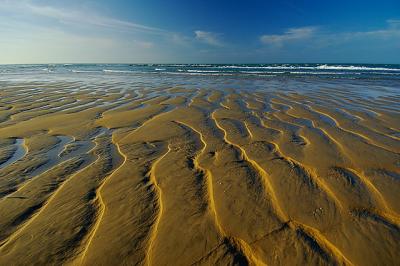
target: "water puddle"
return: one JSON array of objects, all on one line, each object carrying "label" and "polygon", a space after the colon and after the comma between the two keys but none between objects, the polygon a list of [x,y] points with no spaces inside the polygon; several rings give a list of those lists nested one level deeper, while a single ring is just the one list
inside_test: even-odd
[{"label": "water puddle", "polygon": [[24,139],[18,138],[14,140],[16,141],[14,142],[16,143],[12,144],[16,146],[16,149],[13,155],[5,162],[1,164],[0,165],[0,169],[4,168],[16,162],[21,159],[26,155],[27,151],[26,147],[24,145]]}]

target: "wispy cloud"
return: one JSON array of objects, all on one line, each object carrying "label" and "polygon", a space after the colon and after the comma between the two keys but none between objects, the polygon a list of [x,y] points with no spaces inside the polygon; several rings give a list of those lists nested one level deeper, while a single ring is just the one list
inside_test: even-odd
[{"label": "wispy cloud", "polygon": [[135,40],[132,42],[138,46],[138,47],[146,49],[152,48],[154,47],[154,43],[153,42],[145,41],[139,41]]},{"label": "wispy cloud", "polygon": [[388,23],[390,28],[395,28],[400,30],[400,19],[391,19],[387,20],[387,22]]},{"label": "wispy cloud", "polygon": [[46,5],[41,5],[34,3],[31,1],[21,1],[17,2],[13,1],[0,1],[0,10],[6,11],[10,13],[24,14],[28,14],[32,16],[41,17],[53,20],[61,24],[72,24],[76,26],[85,27],[89,26],[103,28],[119,30],[125,30],[136,31],[154,34],[168,34],[168,31],[159,28],[118,19],[97,14],[92,11],[85,12],[77,9],[70,9],[62,8]]},{"label": "wispy cloud", "polygon": [[388,25],[386,28],[379,29],[370,31],[364,31],[352,32],[344,33],[345,36],[349,39],[360,37],[384,38],[396,38],[400,37],[400,20],[391,19],[386,21]]},{"label": "wispy cloud", "polygon": [[315,33],[317,31],[317,27],[313,26],[308,27],[292,28],[281,34],[267,35],[262,35],[260,38],[261,42],[265,44],[270,44],[281,45],[286,42],[295,41],[306,39],[312,37]]},{"label": "wispy cloud", "polygon": [[308,47],[314,44],[330,46],[357,40],[375,40],[396,39],[400,38],[400,20],[396,19],[391,19],[386,21],[387,22],[387,26],[383,28],[373,30],[365,31],[341,32],[333,32],[326,29],[324,30],[318,26],[314,26],[294,28],[289,29],[282,34],[266,35],[262,35],[260,38],[261,43],[268,45],[273,45],[276,47],[280,47],[284,44],[289,43],[295,43],[303,40],[307,40]]},{"label": "wispy cloud", "polygon": [[190,46],[190,45],[193,40],[194,39],[187,36],[177,33],[172,33],[171,35],[170,33],[168,40],[174,44],[176,45],[183,46]]},{"label": "wispy cloud", "polygon": [[220,35],[216,33],[199,30],[197,30],[193,33],[195,33],[195,38],[200,41],[208,44],[214,46],[219,46],[219,47],[223,46],[223,44],[219,37]]}]

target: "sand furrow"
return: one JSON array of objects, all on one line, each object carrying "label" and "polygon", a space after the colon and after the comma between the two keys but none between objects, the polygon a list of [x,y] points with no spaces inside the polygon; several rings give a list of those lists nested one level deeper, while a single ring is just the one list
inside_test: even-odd
[{"label": "sand furrow", "polygon": [[[218,217],[218,213],[216,207],[214,195],[213,180],[211,172],[207,169],[201,166],[199,162],[200,158],[204,153],[207,148],[207,144],[202,133],[191,126],[182,122],[176,122],[183,125],[198,135],[203,145],[202,149],[197,154],[193,161],[196,168],[205,175],[206,179],[207,187],[207,192],[209,200],[208,208],[212,214],[215,225],[222,237],[222,240],[227,242],[250,261],[255,263],[258,265],[266,265],[255,256],[252,251],[252,250],[248,244],[244,241],[234,237],[228,236],[221,224]],[[201,259],[198,260],[201,261]]]},{"label": "sand furrow", "polygon": [[[123,138],[118,141],[122,141],[126,138],[129,138],[130,136],[135,134],[135,132],[140,130],[140,129],[145,127],[145,126],[153,121],[154,121],[159,118],[173,111],[175,109],[165,111],[163,111],[157,114],[151,116],[147,119],[141,124]],[[167,107],[166,109],[168,109]]]},{"label": "sand furrow", "polygon": [[93,239],[102,220],[104,214],[106,210],[106,205],[101,195],[103,187],[106,185],[107,181],[113,177],[118,171],[120,169],[123,167],[127,159],[126,155],[122,153],[118,144],[114,143],[120,156],[124,159],[123,160],[119,166],[117,166],[113,172],[105,178],[95,192],[96,196],[94,200],[98,202],[100,206],[100,210],[98,212],[96,220],[90,233],[88,233],[89,236],[81,255],[80,262],[82,264],[84,264],[86,255],[89,251],[90,246]]},{"label": "sand furrow", "polygon": [[[325,238],[322,234],[316,235],[317,230],[312,228],[313,227],[303,225],[303,227],[307,227],[307,234],[313,233],[313,237],[318,239],[318,242],[322,243],[322,247],[323,246],[333,254],[336,261],[345,261],[345,264],[352,265],[343,255],[336,246],[335,246]],[[237,144],[231,142],[228,138],[228,132],[218,123],[216,118],[213,116],[214,119],[218,128],[224,132],[224,138],[226,142],[234,146],[240,150],[245,160],[250,162],[256,170],[257,170],[261,173],[265,180],[269,180],[269,176],[261,166],[254,160],[250,158],[247,154],[246,150]],[[299,230],[298,222],[296,222],[291,218],[289,219],[286,213],[284,213],[277,197],[275,193],[275,190],[270,182],[266,184],[269,194],[273,194],[273,201],[275,208],[282,221],[290,221],[290,225],[294,223],[297,225],[293,226],[290,226],[292,230]],[[326,192],[329,197],[333,199],[337,206],[343,209],[340,201],[329,187],[323,181],[318,178],[311,178],[317,183],[318,187],[322,188]],[[297,165],[302,165],[291,158],[284,155],[277,144],[273,143],[276,146],[277,152],[292,164]]]},{"label": "sand furrow", "polygon": [[[59,155],[66,145],[70,142],[69,137],[65,137],[69,140],[61,140],[52,148],[46,153],[46,157],[48,157],[48,161],[40,165],[34,170],[27,175],[22,181],[17,184],[12,193],[8,194],[3,194],[3,198],[0,198],[0,201],[6,197],[12,197],[32,182],[34,182],[36,178],[40,176],[45,174],[64,162],[72,160],[73,158],[66,160],[60,159]],[[28,150],[28,147],[25,149]]]},{"label": "sand furrow", "polygon": [[346,258],[340,250],[333,244],[329,241],[317,230],[309,226],[303,224],[299,224],[295,222],[294,222],[297,229],[295,230],[299,230],[303,231],[310,237],[315,241],[322,247],[323,247],[330,252],[328,254],[332,254],[335,259],[335,263],[336,262],[343,265],[354,265],[350,260]]},{"label": "sand furrow", "polygon": [[[58,187],[75,173],[90,163],[90,158],[85,158],[81,157],[71,161],[67,161],[48,173],[42,175],[37,178],[37,182],[32,183],[19,190],[17,195],[13,194],[0,201],[0,209],[2,209],[3,214],[3,218],[0,222],[0,228],[2,228],[0,236],[0,240],[4,240],[16,231],[22,225],[26,222],[40,210],[45,205],[49,198],[58,188]],[[37,193],[38,190],[42,193]]]},{"label": "sand furrow", "polygon": [[[219,124],[217,120],[214,115],[214,111],[211,115],[211,117],[215,123],[216,126],[223,132],[224,136],[224,141],[230,145],[236,148],[242,153],[243,159],[247,161],[259,172],[263,179],[266,191],[267,191],[276,212],[281,221],[287,221],[288,218],[281,208],[275,194],[274,190],[267,174],[264,169],[259,166],[256,162],[248,157],[246,151],[240,146],[235,144],[227,139],[227,133],[225,129],[221,126]],[[239,242],[241,248],[249,258],[251,258],[254,263],[261,263],[260,259],[256,257],[252,249],[245,241],[238,239],[238,244]]]},{"label": "sand furrow", "polygon": [[289,219],[288,218],[281,208],[277,199],[275,192],[271,183],[270,183],[268,175],[264,169],[259,166],[256,162],[248,157],[246,152],[243,148],[236,144],[228,140],[228,134],[224,128],[220,125],[215,117],[214,112],[211,116],[214,121],[216,125],[224,134],[224,140],[229,144],[238,149],[241,153],[245,161],[246,160],[247,161],[260,173],[263,178],[265,187],[269,194],[271,198],[271,200],[278,215],[282,221],[286,221]]},{"label": "sand furrow", "polygon": [[69,181],[79,174],[83,172],[89,167],[95,163],[97,161],[93,162],[77,172],[71,176],[62,183],[57,189],[48,199],[35,214],[31,216],[29,220],[27,221],[16,231],[6,240],[1,243],[0,246],[0,252],[6,248],[8,244],[12,242],[14,240],[18,239],[18,236],[32,223],[36,220],[52,201],[56,198],[58,194]]},{"label": "sand furrow", "polygon": [[[394,213],[390,208],[386,202],[384,198],[378,189],[374,186],[372,182],[361,173],[357,170],[348,168],[352,171],[356,173],[360,177],[362,181],[366,186],[378,202],[381,207],[390,214]],[[351,159],[352,157],[346,152],[346,148],[337,140],[324,129],[315,125],[313,120],[312,122],[314,127],[320,130],[331,140],[338,146],[342,154],[352,162],[356,163]]]},{"label": "sand furrow", "polygon": [[336,127],[343,131],[347,133],[352,134],[360,138],[367,143],[367,144],[372,145],[387,151],[395,153],[399,153],[399,150],[395,149],[396,150],[392,150],[392,147],[387,145],[383,146],[365,135],[356,131],[344,128],[341,125],[335,118],[328,114],[321,111],[315,110],[317,109],[310,107],[312,106],[308,106],[312,111],[322,116],[325,116],[334,121]]},{"label": "sand furrow", "polygon": [[[369,190],[375,197],[381,206],[390,213],[393,213],[388,206],[381,194],[376,188],[365,176],[353,169],[352,170],[352,171],[357,173],[361,178],[361,179],[365,185],[369,188]],[[313,127],[319,130],[333,142],[338,147],[341,152],[341,154],[351,162],[353,162],[353,164],[356,164],[350,155],[346,152],[346,148],[337,140],[325,129],[323,127],[317,126],[316,121],[310,119],[311,122]],[[331,191],[328,193],[334,197],[340,205],[338,206],[343,206],[331,190],[328,188],[327,184],[322,184],[322,186],[329,190],[326,191]],[[291,158],[292,161],[295,158]],[[281,150],[280,152],[282,154],[283,154]],[[295,162],[298,163],[300,162]]]},{"label": "sand furrow", "polygon": [[209,207],[213,217],[214,217],[214,221],[217,228],[223,237],[227,236],[224,230],[219,221],[218,216],[216,209],[215,201],[214,196],[213,181],[211,172],[207,169],[201,166],[200,162],[199,161],[207,148],[207,144],[203,136],[200,131],[199,131],[187,124],[183,122],[177,121],[177,123],[181,124],[188,128],[192,131],[196,133],[199,137],[203,145],[203,146],[196,156],[193,160],[195,168],[196,168],[205,175],[206,179],[207,188],[207,192],[209,199],[209,203],[208,207]]},{"label": "sand furrow", "polygon": [[158,205],[158,214],[154,223],[152,227],[153,227],[151,234],[148,241],[148,246],[145,259],[147,265],[152,266],[150,265],[154,265],[152,261],[153,251],[153,246],[158,232],[158,228],[163,212],[162,192],[158,184],[157,178],[156,175],[156,170],[157,166],[162,159],[171,151],[170,145],[168,143],[167,147],[167,151],[156,160],[155,160],[150,169],[150,170],[147,175],[149,176],[150,181],[154,187],[157,193]]}]

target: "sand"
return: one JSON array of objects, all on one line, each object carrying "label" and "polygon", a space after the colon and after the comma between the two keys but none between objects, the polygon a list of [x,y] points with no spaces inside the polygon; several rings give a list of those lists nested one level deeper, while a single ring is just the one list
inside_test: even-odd
[{"label": "sand", "polygon": [[358,97],[350,92],[328,88],[309,93],[248,91],[232,89],[182,88],[120,90],[116,84],[75,89],[76,84],[69,81],[40,85],[32,83],[4,85],[0,91],[0,265],[232,265],[395,265],[399,263],[400,243],[400,119],[399,98],[381,97],[376,100]]}]

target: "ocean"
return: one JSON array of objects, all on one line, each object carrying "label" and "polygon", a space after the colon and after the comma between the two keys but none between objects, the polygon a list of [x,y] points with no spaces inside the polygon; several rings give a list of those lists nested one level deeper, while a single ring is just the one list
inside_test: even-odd
[{"label": "ocean", "polygon": [[37,74],[60,75],[88,74],[95,75],[127,75],[144,74],[175,75],[191,76],[195,75],[206,76],[226,76],[259,77],[265,78],[278,77],[296,77],[317,76],[327,78],[375,79],[400,79],[400,64],[340,64],[30,64],[26,65],[0,65],[0,74],[2,79],[4,75]]},{"label": "ocean", "polygon": [[285,92],[298,92],[302,93],[319,91],[319,89],[326,88],[351,91],[360,97],[367,98],[400,96],[400,64],[280,64],[26,64],[22,65],[0,65],[0,85],[16,82],[37,82],[38,86],[50,82],[76,82],[77,89],[87,86],[96,87],[106,84],[123,89],[164,88],[179,86],[189,88],[257,90],[262,91]]}]

